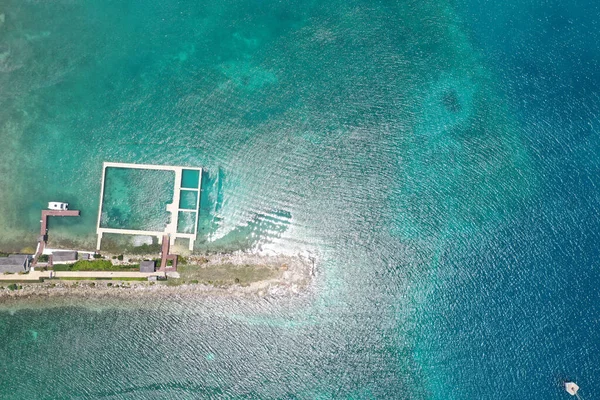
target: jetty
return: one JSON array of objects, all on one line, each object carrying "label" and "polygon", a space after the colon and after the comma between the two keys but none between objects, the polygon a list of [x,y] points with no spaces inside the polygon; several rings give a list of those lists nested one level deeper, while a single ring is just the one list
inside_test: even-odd
[{"label": "jetty", "polygon": [[42,255],[48,240],[48,218],[52,216],[55,217],[73,217],[81,215],[79,210],[41,210],[40,231],[40,235],[38,239],[38,243],[37,248],[32,265],[35,266],[37,263],[39,256]]},{"label": "jetty", "polygon": [[[168,235],[164,235],[162,240],[161,253],[161,265],[159,271],[163,272],[176,271],[177,267],[177,255],[173,254],[170,254],[170,240]],[[167,267],[167,262],[169,261],[173,262],[171,266]]]},{"label": "jetty", "polygon": [[[149,236],[156,237],[159,241],[163,239],[163,251],[165,237],[168,239],[171,245],[175,245],[175,240],[179,238],[188,240],[189,250],[193,250],[194,243],[197,238],[197,230],[199,214],[200,200],[202,180],[202,168],[178,166],[110,162],[104,162],[102,172],[100,196],[97,225],[97,250],[101,249],[101,242],[104,234],[119,234]],[[172,191],[173,195],[172,202],[166,205],[166,211],[170,214],[170,218],[163,231],[152,231],[131,229],[113,228],[102,226],[102,217],[105,192],[106,171],[108,168],[148,170],[170,171],[174,173],[174,185]],[[190,232],[181,231],[178,225],[180,216],[188,215],[194,221],[193,230]],[[195,200],[194,204],[188,207],[180,204],[182,193],[191,192],[195,193]],[[191,172],[198,174],[198,178],[191,184],[186,184],[184,175]]]}]

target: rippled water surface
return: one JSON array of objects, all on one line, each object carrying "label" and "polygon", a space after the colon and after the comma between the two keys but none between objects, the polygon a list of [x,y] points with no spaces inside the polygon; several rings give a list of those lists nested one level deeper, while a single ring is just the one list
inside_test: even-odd
[{"label": "rippled water surface", "polygon": [[[242,398],[559,399],[567,396],[559,385],[562,379],[576,379],[586,399],[600,394],[598,257],[600,201],[598,115],[600,10],[594,2],[533,1],[314,1],[228,0],[213,2],[171,1],[41,1],[2,0],[0,8],[0,248],[19,252],[35,245],[40,210],[48,200],[68,201],[82,217],[50,222],[51,241],[66,246],[93,247],[103,161],[204,166],[197,252],[241,249],[310,254],[319,260],[313,289],[294,298],[162,300],[140,307],[134,303],[23,309],[0,312],[0,397],[11,399],[60,398],[149,399]],[[126,217],[139,223],[154,223],[123,200],[145,202],[120,188],[112,222]]]}]

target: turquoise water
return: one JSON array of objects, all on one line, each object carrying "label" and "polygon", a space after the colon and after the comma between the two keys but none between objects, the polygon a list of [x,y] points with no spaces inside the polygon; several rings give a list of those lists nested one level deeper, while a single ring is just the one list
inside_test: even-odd
[{"label": "turquoise water", "polygon": [[179,211],[178,216],[177,233],[195,233],[194,225],[196,220],[196,212],[183,211]]},{"label": "turquoise water", "polygon": [[173,171],[116,168],[106,168],[100,227],[105,228],[127,229],[153,231],[163,231],[170,219],[170,214],[166,210],[166,205],[173,202],[173,192],[175,175]]},{"label": "turquoise water", "polygon": [[185,168],[182,172],[181,185],[184,188],[198,188],[200,175],[199,171],[195,170],[185,170]]},{"label": "turquoise water", "polygon": [[192,210],[196,210],[198,202],[198,192],[194,191],[184,190],[180,190],[180,197],[179,208]]},{"label": "turquoise water", "polygon": [[[50,222],[50,239],[74,246],[93,247],[103,161],[204,166],[196,251],[254,250],[309,254],[319,260],[313,290],[304,296],[258,300],[204,299],[190,302],[175,298],[141,308],[134,304],[73,305],[48,311],[38,308],[0,313],[0,397],[12,399],[55,398],[252,398],[561,399],[561,379],[576,379],[586,399],[599,393],[598,275],[600,143],[598,137],[599,89],[598,6],[589,0],[573,5],[556,0],[491,2],[472,0],[281,2],[269,0],[204,2],[70,1],[43,2],[3,0],[0,9],[0,123],[0,249],[19,250],[33,246],[39,226],[39,210],[49,201],[66,201],[82,215]],[[147,217],[130,210],[128,217],[147,222]]]}]

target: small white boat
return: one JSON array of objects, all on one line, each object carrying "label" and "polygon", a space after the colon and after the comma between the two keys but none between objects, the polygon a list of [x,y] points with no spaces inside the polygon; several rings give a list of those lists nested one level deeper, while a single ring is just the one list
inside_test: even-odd
[{"label": "small white boat", "polygon": [[568,393],[573,396],[575,396],[578,398],[580,398],[578,394],[579,387],[576,383],[572,382],[566,382],[565,384],[565,388]]},{"label": "small white boat", "polygon": [[53,210],[68,210],[68,203],[60,202],[49,202],[48,205],[48,209]]}]

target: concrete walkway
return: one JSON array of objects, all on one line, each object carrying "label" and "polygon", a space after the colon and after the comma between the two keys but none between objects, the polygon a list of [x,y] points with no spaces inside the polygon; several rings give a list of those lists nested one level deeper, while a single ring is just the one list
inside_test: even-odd
[{"label": "concrete walkway", "polygon": [[100,278],[108,279],[115,278],[142,278],[146,279],[150,276],[159,276],[163,277],[166,275],[162,272],[146,273],[135,271],[57,271],[53,273],[53,277],[60,278],[81,278],[79,279]]},{"label": "concrete walkway", "polygon": [[102,279],[125,279],[129,278],[146,279],[150,276],[165,277],[165,273],[159,271],[152,273],[146,273],[135,271],[39,271],[35,270],[25,274],[0,274],[0,281],[38,281],[42,278],[48,279],[52,277],[55,278],[77,278],[82,280],[95,278]]},{"label": "concrete walkway", "polygon": [[[101,243],[104,233],[149,236],[157,237],[160,241],[164,234],[170,237],[171,245],[174,245],[176,239],[181,238],[188,239],[189,243],[189,250],[192,251],[194,243],[197,238],[197,230],[199,215],[201,187],[202,183],[202,168],[192,167],[126,163],[108,162],[104,162],[103,165],[97,225],[97,250],[101,250]],[[104,199],[106,172],[107,168],[154,170],[171,171],[175,174],[173,190],[173,199],[171,203],[166,206],[166,211],[170,214],[170,218],[163,231],[151,231],[101,227],[102,209]],[[193,233],[186,233],[178,232],[179,211],[195,213],[195,227]],[[195,209],[184,209],[180,208],[180,197],[182,191],[193,191],[197,192]],[[182,187],[182,176],[184,170],[198,171],[199,175],[197,188],[186,188]]]},{"label": "concrete walkway", "polygon": [[38,281],[42,278],[49,278],[49,271],[32,271],[26,274],[0,274],[0,281],[31,281],[33,282]]}]

